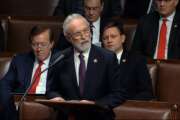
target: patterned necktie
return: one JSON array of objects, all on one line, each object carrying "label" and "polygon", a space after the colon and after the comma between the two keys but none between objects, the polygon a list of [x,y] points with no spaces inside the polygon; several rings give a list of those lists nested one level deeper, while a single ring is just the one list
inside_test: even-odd
[{"label": "patterned necktie", "polygon": [[159,40],[158,46],[157,59],[165,59],[165,50],[166,46],[167,42],[166,44],[167,41],[166,36],[167,32],[167,28],[166,23],[167,19],[163,19],[163,20],[160,31]]},{"label": "patterned necktie", "polygon": [[40,75],[41,71],[41,67],[43,63],[44,62],[39,62],[39,66],[37,68],[35,72],[32,80],[33,84],[30,89],[29,92],[29,94],[35,94],[36,93],[36,89],[39,83],[41,74]]},{"label": "patterned necktie", "polygon": [[80,95],[83,95],[84,84],[85,78],[85,71],[86,73],[85,62],[84,57],[82,53],[80,53],[79,56],[80,61],[79,70],[79,83]]},{"label": "patterned necktie", "polygon": [[93,37],[93,30],[94,26],[92,22],[90,22],[90,31]]}]

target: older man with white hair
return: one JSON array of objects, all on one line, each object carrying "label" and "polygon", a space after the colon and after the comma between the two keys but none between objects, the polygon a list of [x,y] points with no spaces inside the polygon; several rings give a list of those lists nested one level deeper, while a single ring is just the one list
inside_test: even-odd
[{"label": "older man with white hair", "polygon": [[47,96],[52,100],[56,101],[77,100],[81,102],[104,105],[102,106],[109,108],[108,114],[93,113],[91,116],[88,116],[86,112],[78,116],[78,120],[84,119],[89,120],[89,119],[98,120],[110,120],[114,119],[114,115],[112,109],[113,108],[120,104],[124,101],[126,97],[126,93],[124,88],[119,86],[120,80],[116,79],[118,74],[116,74],[117,62],[116,55],[113,53],[104,49],[91,44],[91,34],[89,24],[87,20],[82,16],[78,14],[72,14],[67,17],[64,22],[63,26],[64,34],[68,40],[73,46],[67,57],[57,66],[54,77],[52,80],[52,84],[47,92]]}]

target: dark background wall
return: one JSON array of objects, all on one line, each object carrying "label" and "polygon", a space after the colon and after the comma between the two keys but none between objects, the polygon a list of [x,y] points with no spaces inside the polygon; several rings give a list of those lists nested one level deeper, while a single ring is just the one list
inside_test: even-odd
[{"label": "dark background wall", "polygon": [[[13,15],[22,16],[52,16],[54,10],[57,5],[57,4],[59,0],[0,0],[0,15],[8,15],[15,16]],[[128,17],[135,16],[133,17],[138,17],[144,14],[143,12],[146,11],[146,10],[148,6],[149,0],[124,0],[126,1],[125,8],[125,16]],[[180,4],[179,2],[178,8],[180,9]]]},{"label": "dark background wall", "polygon": [[58,0],[0,0],[0,15],[16,15],[21,16],[21,15],[25,16],[23,15],[32,16],[51,16],[53,12],[55,7],[57,4]]}]

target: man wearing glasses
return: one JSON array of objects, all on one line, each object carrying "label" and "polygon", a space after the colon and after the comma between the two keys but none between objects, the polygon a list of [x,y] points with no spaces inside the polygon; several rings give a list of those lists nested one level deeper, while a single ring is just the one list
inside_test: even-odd
[{"label": "man wearing glasses", "polygon": [[180,57],[180,12],[176,7],[178,4],[179,0],[155,0],[156,10],[156,11],[145,16],[141,19],[137,27],[133,44],[132,49],[132,50],[137,51],[148,57],[155,59],[179,59]]},{"label": "man wearing glasses", "polygon": [[77,113],[77,120],[114,120],[114,115],[112,109],[116,106],[120,104],[125,100],[126,92],[123,86],[119,88],[119,79],[116,79],[118,75],[116,74],[117,66],[116,55],[111,52],[97,46],[91,44],[91,34],[89,24],[87,20],[82,16],[78,14],[72,14],[67,17],[64,22],[63,26],[63,30],[65,35],[67,39],[73,46],[69,52],[69,56],[67,56],[61,64],[58,64],[53,77],[50,88],[48,88],[47,93],[48,98],[54,101],[76,100],[83,103],[98,104],[108,108],[107,114],[102,112],[102,115],[100,112],[99,114],[94,111],[85,112]]},{"label": "man wearing glasses", "polygon": [[[31,83],[32,85],[28,93],[31,94],[45,94],[46,90],[47,80],[50,76],[51,72],[51,70],[46,71],[41,74],[39,73],[48,67],[50,63],[54,61],[57,57],[56,57],[58,53],[52,52],[52,50],[54,43],[53,34],[50,28],[40,26],[36,26],[34,27],[33,27],[30,33],[29,40],[32,50],[28,53],[20,54],[16,55],[12,60],[10,67],[7,73],[1,81],[0,92],[0,102],[3,106],[3,110],[4,119],[11,120],[16,120],[17,116],[14,104],[11,93],[12,92],[24,93],[27,88],[28,88]],[[31,82],[34,81],[33,83]]]}]

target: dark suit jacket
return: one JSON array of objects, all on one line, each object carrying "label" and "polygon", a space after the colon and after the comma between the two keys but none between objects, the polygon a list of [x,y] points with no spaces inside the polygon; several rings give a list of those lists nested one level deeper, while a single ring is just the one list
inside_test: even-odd
[{"label": "dark suit jacket", "polygon": [[83,0],[59,0],[59,1],[56,8],[55,7],[54,15],[57,16],[63,16],[65,17],[70,14],[75,13],[83,14],[84,9],[83,6]]},{"label": "dark suit jacket", "polygon": [[126,17],[132,18],[136,18],[138,19],[145,15],[146,15],[148,8],[150,0],[125,0],[125,4],[123,16]]},{"label": "dark suit jacket", "polygon": [[[137,27],[136,33],[135,34],[134,41],[132,45],[132,49],[133,51],[137,51],[141,53],[146,56],[153,58],[154,56],[155,51],[158,37],[159,21],[160,17],[158,13],[157,12],[153,12],[153,13],[148,15],[141,19]],[[180,57],[180,11],[176,11],[170,33],[169,43],[168,48],[168,59],[179,59]]]},{"label": "dark suit jacket", "polygon": [[122,83],[125,87],[126,86],[128,93],[128,99],[133,100],[149,100],[153,98],[152,87],[152,83],[147,66],[146,65],[146,61],[145,57],[132,53],[125,51],[124,50],[120,61],[119,68],[119,76],[121,80],[121,85]]},{"label": "dark suit jacket", "polygon": [[[55,8],[54,15],[57,16],[63,16],[65,17],[70,14],[74,13],[78,13],[82,15],[84,14],[84,0],[59,0],[57,7]],[[102,16],[107,18],[115,16],[118,16],[122,14],[121,11],[121,5],[119,0],[104,0],[104,5],[103,9]]]},{"label": "dark suit jacket", "polygon": [[121,16],[122,14],[121,2],[118,0],[104,0],[104,4],[103,8],[102,17],[106,19],[110,17]]},{"label": "dark suit jacket", "polygon": [[84,88],[84,92],[83,96],[80,96],[79,88],[77,82],[75,69],[74,60],[74,53],[73,49],[70,51],[69,56],[62,61],[57,68],[56,71],[54,78],[52,79],[52,83],[47,90],[47,96],[48,98],[52,98],[60,96],[67,100],[79,100],[83,99],[92,100],[99,104],[106,106],[111,108],[116,106],[123,102],[125,99],[126,94],[123,87],[119,87],[119,80],[115,78],[117,78],[118,74],[116,74],[117,62],[116,56],[112,53],[96,46],[92,45],[89,56],[86,74],[86,76]]},{"label": "dark suit jacket", "polygon": [[[15,115],[15,109],[13,97],[11,93],[13,92],[20,93],[24,93],[31,81],[33,66],[35,58],[33,53],[31,52],[29,53],[16,55],[12,60],[10,67],[6,75],[0,81],[0,102],[3,106],[5,111],[4,112],[5,117],[11,117],[6,119],[10,119],[14,120],[16,118],[12,115]],[[51,58],[50,61],[50,63],[54,61],[57,57],[59,53],[54,53]],[[51,68],[48,72],[48,77],[50,77],[52,72],[51,73]],[[48,78],[47,79],[48,81]],[[7,115],[8,114],[10,115]]]}]

